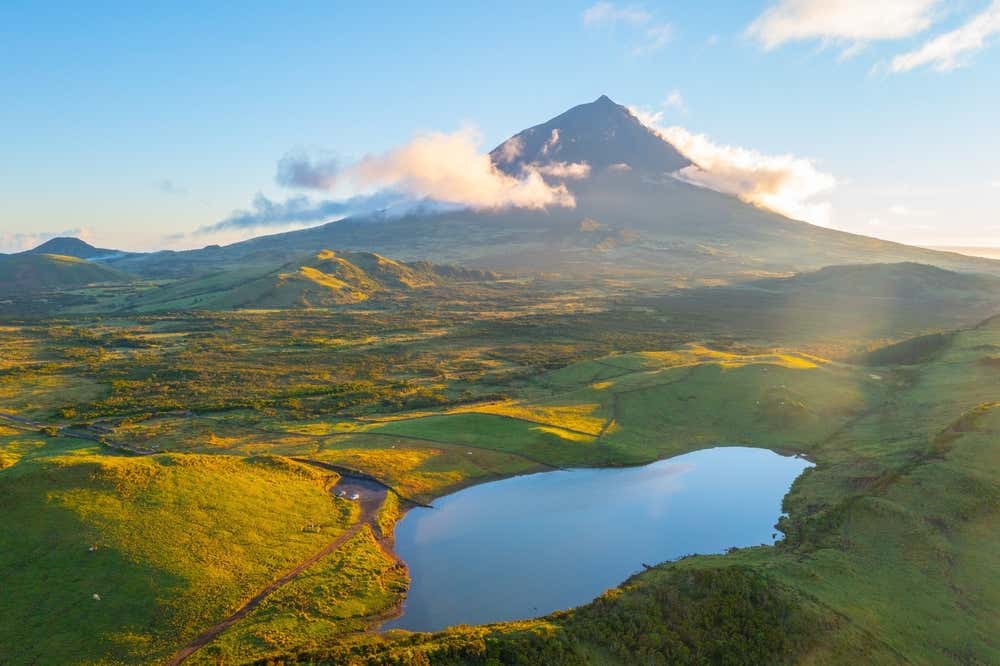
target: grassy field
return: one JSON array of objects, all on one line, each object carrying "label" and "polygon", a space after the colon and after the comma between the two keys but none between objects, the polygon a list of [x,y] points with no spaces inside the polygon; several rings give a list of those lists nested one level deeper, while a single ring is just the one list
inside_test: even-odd
[{"label": "grassy field", "polygon": [[[0,474],[0,502],[5,518],[0,525],[0,568],[18,574],[6,578],[0,605],[0,660],[16,663],[59,663],[102,661],[108,663],[155,662],[170,654],[181,642],[291,564],[317,550],[350,523],[355,506],[350,502],[332,499],[325,489],[334,479],[331,475],[281,459],[163,455],[152,458],[115,457],[92,451],[73,451],[17,463]],[[318,525],[317,530],[303,531],[304,525]]]},{"label": "grassy field", "polygon": [[[780,381],[805,399],[811,386],[819,399],[826,381],[841,421],[803,426],[780,418],[771,436],[782,437],[781,423],[791,423],[796,449],[808,452],[818,465],[798,479],[784,504],[789,515],[780,522],[788,537],[776,547],[743,549],[724,556],[686,558],[641,574],[592,605],[539,620],[480,628],[456,628],[440,634],[371,638],[302,655],[305,661],[324,663],[659,663],[715,661],[730,663],[994,663],[1000,660],[1000,582],[985,573],[1000,567],[996,535],[1000,526],[1000,380],[992,361],[1000,347],[1000,319],[954,336],[935,360],[916,365],[857,369],[858,378],[837,368],[796,384],[785,374]],[[759,375],[725,376],[717,365],[701,366],[672,385],[693,392],[712,381],[720,392],[740,377],[739,390],[758,390]],[[737,409],[725,422],[725,432],[738,421],[748,428],[758,418]],[[867,382],[875,374],[889,387],[872,389]],[[691,426],[686,418],[677,426],[687,439]],[[760,623],[737,630],[726,622]],[[645,383],[645,378],[627,375],[618,380]],[[767,593],[755,597],[754,586],[762,584]],[[674,429],[670,423],[660,423],[667,435]],[[767,366],[770,382],[776,366]]]},{"label": "grassy field", "polygon": [[[807,454],[815,463],[786,496],[781,545],[664,563],[588,606],[540,620],[419,635],[366,633],[398,605],[407,577],[382,544],[404,505],[396,496],[344,546],[291,581],[193,658],[200,663],[238,663],[268,658],[336,663],[660,663],[673,661],[935,663],[1000,661],[1000,585],[982,572],[998,569],[1000,409],[1000,321],[942,336],[906,325],[872,335],[793,346],[767,337],[763,328],[720,334],[716,324],[698,315],[679,325],[657,306],[619,306],[588,313],[564,311],[562,301],[527,305],[492,301],[435,306],[329,311],[178,313],[11,320],[0,334],[0,413],[41,422],[49,429],[0,419],[0,570],[6,571],[0,603],[0,663],[159,663],[271,581],[358,522],[358,506],[329,495],[336,473],[291,458],[335,465],[368,473],[422,503],[474,483],[559,467],[637,464],[716,444],[752,445]],[[933,335],[868,355],[879,340],[898,342],[904,332]],[[120,455],[118,444],[160,451],[146,458]]]}]

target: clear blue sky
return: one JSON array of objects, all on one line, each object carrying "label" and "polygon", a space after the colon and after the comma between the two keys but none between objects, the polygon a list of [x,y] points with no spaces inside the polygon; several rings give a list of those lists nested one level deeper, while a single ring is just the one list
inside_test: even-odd
[{"label": "clear blue sky", "polygon": [[[874,19],[859,14],[857,31],[835,18],[796,17],[803,26],[781,24],[768,34],[748,28],[768,9],[782,11],[781,0],[690,3],[653,2],[605,5],[585,19],[595,2],[424,3],[260,2],[226,3],[25,2],[7,0],[0,5],[0,252],[47,234],[82,228],[94,243],[139,249],[156,247],[247,207],[257,192],[279,199],[296,194],[275,184],[276,161],[291,151],[333,152],[344,160],[391,149],[421,130],[454,131],[467,122],[479,127],[486,150],[515,132],[604,93],[621,103],[663,112],[662,124],[677,124],[724,144],[814,159],[816,168],[835,177],[839,185],[828,194],[832,226],[917,243],[1000,245],[1000,46],[991,30],[947,72],[939,59],[892,72],[892,60],[995,9],[989,0],[948,2],[914,0],[909,35],[891,34],[901,19],[874,35],[863,26]],[[189,247],[211,241],[186,235],[168,242]],[[684,102],[664,105],[672,91]]]}]

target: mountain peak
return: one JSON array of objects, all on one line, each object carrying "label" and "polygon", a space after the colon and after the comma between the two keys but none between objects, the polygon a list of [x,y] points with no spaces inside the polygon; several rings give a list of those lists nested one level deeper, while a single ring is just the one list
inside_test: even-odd
[{"label": "mountain peak", "polygon": [[632,169],[657,175],[672,172],[689,165],[689,161],[670,144],[646,127],[625,107],[616,103],[606,95],[602,95],[594,101],[576,106],[546,122],[527,129],[512,137],[492,151],[491,157],[498,168],[507,173],[517,175],[528,165],[558,162],[588,164],[592,170],[598,171],[614,165],[626,164]]},{"label": "mountain peak", "polygon": [[84,259],[89,259],[118,253],[116,250],[97,248],[78,238],[72,237],[55,237],[32,249],[21,254],[49,254],[74,257]]}]

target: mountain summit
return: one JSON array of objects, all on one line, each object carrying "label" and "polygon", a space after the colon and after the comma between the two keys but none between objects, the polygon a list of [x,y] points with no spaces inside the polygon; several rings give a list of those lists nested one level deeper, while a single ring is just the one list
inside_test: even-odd
[{"label": "mountain summit", "polygon": [[122,257],[109,262],[127,272],[153,278],[206,275],[227,267],[266,266],[295,261],[324,247],[356,252],[376,252],[410,262],[422,260],[494,270],[552,274],[590,278],[597,275],[619,278],[685,281],[696,284],[810,270],[837,264],[916,262],[961,271],[1000,274],[1000,262],[917,248],[815,226],[748,204],[738,198],[670,177],[691,163],[668,142],[641,123],[627,108],[603,96],[511,136],[490,154],[497,168],[518,178],[534,169],[545,177],[559,179],[558,170],[539,167],[586,163],[590,172],[562,183],[573,196],[573,206],[417,209],[393,215],[369,214],[343,219],[312,228],[264,236],[223,247]]},{"label": "mountain summit", "polygon": [[645,126],[625,107],[603,95],[593,102],[576,106],[547,122],[527,129],[510,138],[491,152],[492,161],[505,173],[518,174],[525,165],[558,162],[587,164],[596,172],[615,165],[627,164],[633,170],[658,174],[673,172],[691,164],[675,148]]}]

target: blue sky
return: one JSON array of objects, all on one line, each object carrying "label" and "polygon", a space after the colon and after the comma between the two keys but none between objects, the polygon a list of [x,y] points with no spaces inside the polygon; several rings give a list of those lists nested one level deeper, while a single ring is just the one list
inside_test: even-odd
[{"label": "blue sky", "polygon": [[1000,3],[987,0],[886,0],[883,4],[848,0],[831,16],[821,0],[682,3],[511,2],[507,3],[382,3],[298,2],[289,7],[260,2],[207,8],[198,3],[40,3],[9,0],[0,6],[0,183],[0,251],[14,250],[51,234],[80,229],[94,243],[132,249],[199,246],[280,228],[243,229],[219,234],[193,233],[250,206],[258,192],[275,201],[304,194],[277,184],[276,163],[287,154],[334,155],[345,162],[405,144],[418,132],[477,127],[484,152],[519,130],[601,95],[658,115],[657,123],[705,135],[717,146],[743,147],[767,157],[788,154],[811,160],[814,171],[832,176],[837,184],[810,199],[830,208],[824,224],[912,243],[1000,245],[1000,84]]}]

